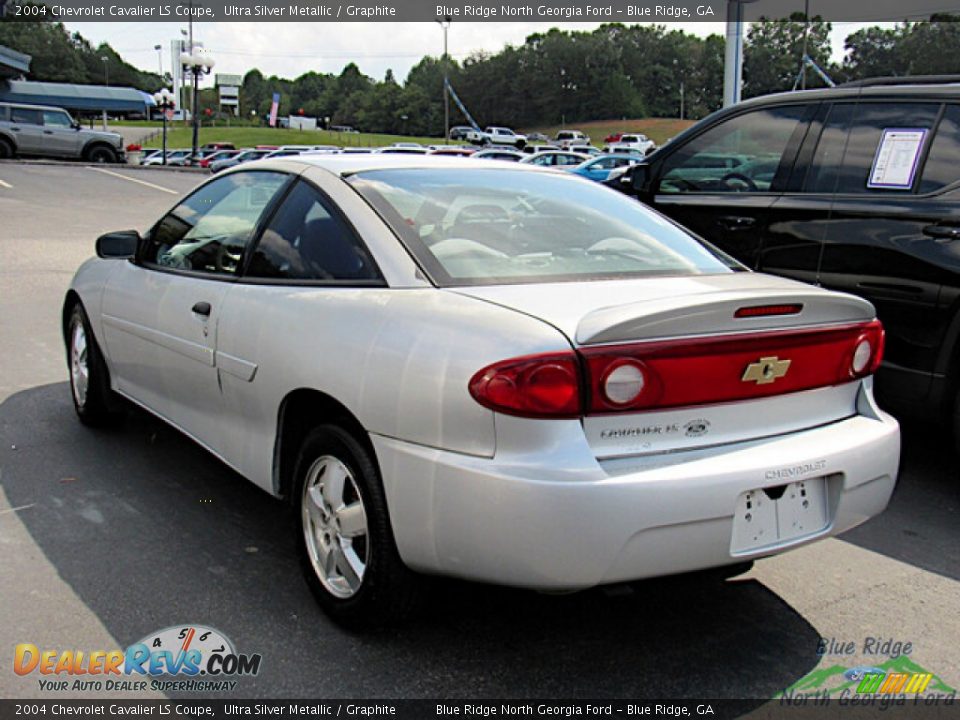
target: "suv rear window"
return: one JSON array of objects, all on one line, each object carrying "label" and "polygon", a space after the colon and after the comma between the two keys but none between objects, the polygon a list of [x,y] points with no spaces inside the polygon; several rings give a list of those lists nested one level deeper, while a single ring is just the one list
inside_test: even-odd
[{"label": "suv rear window", "polygon": [[960,105],[948,105],[942,118],[931,146],[923,172],[919,188],[919,193],[929,193],[960,180],[960,166],[957,161],[960,156]]},{"label": "suv rear window", "polygon": [[[940,103],[865,103],[855,106],[851,103],[837,104],[832,108],[819,143],[806,185],[807,191],[846,194],[856,194],[884,192],[909,192],[912,187],[884,188],[869,185],[885,132],[893,130],[929,132],[933,127],[940,110]],[[921,158],[923,150],[922,144],[918,151]]]}]

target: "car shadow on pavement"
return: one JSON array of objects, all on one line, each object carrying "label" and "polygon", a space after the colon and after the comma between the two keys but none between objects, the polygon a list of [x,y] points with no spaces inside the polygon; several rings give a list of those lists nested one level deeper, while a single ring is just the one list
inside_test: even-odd
[{"label": "car shadow on pavement", "polygon": [[890,503],[885,512],[859,527],[840,536],[842,540],[925,570],[960,581],[960,558],[956,552],[958,528],[960,524],[960,459],[950,448],[951,440],[943,429],[915,421],[902,421],[902,454],[897,485]]},{"label": "car shadow on pavement", "polygon": [[[331,624],[319,610],[301,578],[285,508],[177,432],[142,411],[133,410],[122,428],[100,431],[84,428],[75,419],[66,382],[22,391],[0,404],[0,481],[11,507],[31,506],[15,514],[54,569],[123,647],[162,627],[191,623],[211,625],[231,637],[239,652],[263,654],[260,676],[240,680],[235,697],[474,698],[770,698],[815,667],[817,632],[785,602],[757,581],[707,582],[652,581],[635,585],[629,595],[599,589],[560,597],[454,581],[435,581],[433,596],[422,613],[402,627],[367,635],[350,634]],[[63,647],[74,647],[77,639],[64,636]]]}]

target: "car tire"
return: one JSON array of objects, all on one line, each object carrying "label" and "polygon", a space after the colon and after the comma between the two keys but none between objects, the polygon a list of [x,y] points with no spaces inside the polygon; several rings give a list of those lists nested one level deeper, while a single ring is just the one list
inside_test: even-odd
[{"label": "car tire", "polygon": [[113,149],[102,145],[98,145],[88,151],[87,156],[88,161],[92,163],[103,164],[114,164],[118,162],[117,154]]},{"label": "car tire", "polygon": [[12,144],[8,141],[4,139],[0,138],[0,159],[10,159],[14,157],[14,149]]},{"label": "car tire", "polygon": [[89,426],[100,427],[112,424],[117,421],[121,414],[119,399],[110,388],[109,372],[105,361],[90,327],[89,320],[80,302],[73,306],[67,326],[66,334],[68,367],[70,378],[71,394],[76,413],[81,422]]},{"label": "car tire", "polygon": [[397,550],[390,524],[386,500],[377,468],[369,450],[353,435],[337,425],[322,425],[311,431],[303,441],[295,466],[293,491],[290,496],[299,555],[306,580],[318,603],[331,619],[345,627],[360,630],[390,626],[408,616],[417,605],[421,595],[421,579],[404,565]]}]

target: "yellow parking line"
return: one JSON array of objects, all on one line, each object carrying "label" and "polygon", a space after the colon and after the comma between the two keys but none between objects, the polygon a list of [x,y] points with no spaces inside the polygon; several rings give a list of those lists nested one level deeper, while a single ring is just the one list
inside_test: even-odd
[{"label": "yellow parking line", "polygon": [[1,179],[0,180],[0,187],[11,189],[13,186],[6,182]]},{"label": "yellow parking line", "polygon": [[141,180],[108,170],[100,168],[88,168],[108,175],[122,179],[168,193],[173,194],[179,194],[178,191],[173,190]]}]

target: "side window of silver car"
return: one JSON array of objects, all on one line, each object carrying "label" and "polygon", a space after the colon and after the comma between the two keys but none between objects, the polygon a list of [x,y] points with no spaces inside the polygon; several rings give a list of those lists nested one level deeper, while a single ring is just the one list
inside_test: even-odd
[{"label": "side window of silver car", "polygon": [[250,171],[226,175],[201,187],[166,215],[152,230],[142,257],[145,264],[176,270],[207,273],[218,275],[236,275],[246,247],[253,235],[264,211],[288,181],[289,176],[283,173],[260,171]]},{"label": "side window of silver car", "polygon": [[380,277],[373,260],[353,229],[332,204],[307,182],[299,182],[289,193],[264,231],[252,254],[246,275],[253,278],[291,280],[330,281],[374,281]]}]

